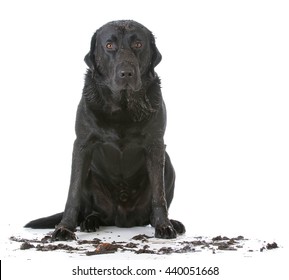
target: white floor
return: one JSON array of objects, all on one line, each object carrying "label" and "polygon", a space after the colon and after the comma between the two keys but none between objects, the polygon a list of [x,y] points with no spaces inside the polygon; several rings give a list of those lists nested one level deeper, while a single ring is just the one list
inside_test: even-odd
[{"label": "white floor", "polygon": [[[233,251],[221,250],[214,250],[195,246],[195,252],[164,254],[137,254],[133,251],[124,251],[120,250],[116,253],[87,256],[84,252],[96,250],[93,245],[79,245],[77,241],[67,242],[57,242],[52,244],[64,243],[80,250],[70,252],[63,250],[59,250],[43,252],[35,249],[20,250],[21,242],[12,241],[10,237],[34,240],[41,240],[50,230],[33,230],[5,225],[2,230],[1,244],[1,256],[4,279],[17,279],[22,276],[26,276],[32,279],[38,279],[40,275],[42,279],[49,279],[57,274],[68,279],[76,279],[72,273],[73,269],[94,267],[101,268],[109,268],[114,267],[123,268],[129,266],[135,268],[156,268],[158,272],[158,279],[168,279],[168,275],[164,273],[168,267],[218,267],[220,272],[219,276],[209,276],[219,279],[241,279],[245,277],[249,279],[256,279],[265,276],[280,280],[285,279],[289,274],[285,264],[288,260],[289,252],[285,244],[276,242],[280,248],[272,250],[259,250],[274,240],[268,240],[250,239],[240,240],[237,250]],[[106,243],[116,242],[122,244],[133,242],[138,247],[131,249],[136,251],[145,247],[156,252],[163,247],[170,247],[178,250],[183,247],[182,241],[189,241],[204,240],[209,242],[214,236],[196,236],[191,231],[173,240],[165,240],[150,238],[145,241],[132,239],[135,235],[144,234],[151,237],[154,233],[154,229],[148,226],[127,229],[112,227],[104,227],[95,233],[85,233],[77,232],[78,240],[90,240],[97,238]],[[179,275],[170,274],[169,279],[173,279]],[[118,279],[127,279],[117,275]],[[40,243],[30,242],[36,246]],[[105,279],[111,276],[101,276]],[[83,275],[77,277],[89,277]],[[142,279],[142,275],[136,279]],[[232,238],[237,236],[227,236]]]}]

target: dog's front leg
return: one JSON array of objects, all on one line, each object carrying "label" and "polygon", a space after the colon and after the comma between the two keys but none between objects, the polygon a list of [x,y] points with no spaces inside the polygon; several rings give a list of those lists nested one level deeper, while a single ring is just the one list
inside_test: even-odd
[{"label": "dog's front leg", "polygon": [[71,240],[76,239],[74,232],[77,225],[79,212],[80,208],[81,193],[85,179],[87,175],[91,159],[91,155],[90,150],[87,146],[82,144],[79,140],[76,140],[74,144],[72,160],[71,181],[67,200],[64,212],[63,217],[59,225],[57,225],[55,230],[52,236],[52,240]]},{"label": "dog's front leg", "polygon": [[176,232],[169,219],[168,218],[168,212],[165,191],[164,173],[165,159],[165,146],[162,140],[160,143],[156,143],[148,149],[147,156],[147,164],[150,183],[152,190],[152,206],[151,221],[151,225],[155,227],[155,237],[160,238],[164,238],[168,239],[176,237]]}]

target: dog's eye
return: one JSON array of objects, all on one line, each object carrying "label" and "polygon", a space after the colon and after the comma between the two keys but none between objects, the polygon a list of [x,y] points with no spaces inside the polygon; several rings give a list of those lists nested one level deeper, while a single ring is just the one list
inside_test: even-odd
[{"label": "dog's eye", "polygon": [[135,42],[134,45],[135,48],[141,48],[142,47],[142,43],[140,42]]},{"label": "dog's eye", "polygon": [[107,49],[113,49],[113,43],[107,43],[106,46]]}]

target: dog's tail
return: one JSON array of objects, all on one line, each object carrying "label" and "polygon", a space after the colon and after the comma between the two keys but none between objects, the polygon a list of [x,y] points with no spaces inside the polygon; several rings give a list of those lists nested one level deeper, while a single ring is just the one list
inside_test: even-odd
[{"label": "dog's tail", "polygon": [[63,214],[63,212],[46,217],[42,218],[41,218],[31,221],[24,226],[24,227],[29,228],[40,229],[55,228],[56,225],[59,224],[62,218]]}]

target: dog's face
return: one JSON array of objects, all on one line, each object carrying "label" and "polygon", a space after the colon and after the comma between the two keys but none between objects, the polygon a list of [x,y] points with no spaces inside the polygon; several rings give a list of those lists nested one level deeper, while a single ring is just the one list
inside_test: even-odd
[{"label": "dog's face", "polygon": [[115,21],[106,24],[96,31],[91,40],[91,48],[88,54],[86,55],[85,60],[90,69],[95,75],[99,75],[104,84],[109,87],[112,92],[117,93],[125,89],[129,89],[133,91],[139,91],[142,87],[144,80],[154,75],[154,68],[161,60],[161,55],[156,47],[154,38],[151,32],[139,23],[132,21]]}]

